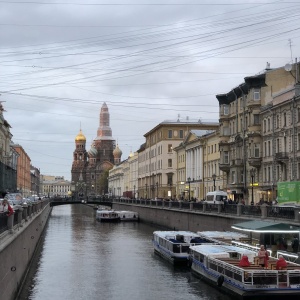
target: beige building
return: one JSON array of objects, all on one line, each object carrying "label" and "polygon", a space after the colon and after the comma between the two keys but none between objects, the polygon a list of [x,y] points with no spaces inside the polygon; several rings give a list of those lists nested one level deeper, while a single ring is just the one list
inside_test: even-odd
[{"label": "beige building", "polygon": [[177,189],[178,182],[187,182],[188,176],[200,176],[200,173],[190,165],[184,179],[183,177],[185,173],[179,172],[180,179],[177,179],[177,159],[178,155],[174,150],[181,143],[185,140],[191,130],[215,130],[219,127],[217,123],[208,123],[194,122],[189,120],[183,121],[177,120],[179,121],[165,121],[159,124],[144,135],[146,142],[138,151],[138,196],[142,198],[167,198],[172,199],[179,198],[182,191]]},{"label": "beige building", "polygon": [[40,178],[40,196],[53,197],[57,196],[62,197],[72,196],[71,195],[71,182],[67,180],[65,180],[63,176],[57,176],[41,175]]},{"label": "beige building", "polygon": [[261,187],[259,197],[265,200],[271,201],[276,198],[277,182],[292,181],[299,181],[300,177],[300,95],[299,72],[299,64],[292,64],[284,67],[269,71],[265,77],[266,87],[262,87],[263,105],[261,112],[262,146],[262,164],[260,174]]},{"label": "beige building", "polygon": [[191,130],[186,138],[179,146],[174,149],[177,154],[177,193],[181,200],[196,200],[198,201],[204,199],[207,192],[215,190],[222,190],[224,178],[223,172],[219,170],[219,162],[220,158],[219,145],[219,138],[218,131],[196,130]]},{"label": "beige building", "polygon": [[216,96],[219,102],[220,112],[220,169],[227,174],[226,182],[227,190],[230,198],[238,200],[245,199],[247,204],[256,203],[261,199],[268,200],[275,198],[276,190],[276,180],[291,180],[293,172],[291,167],[296,159],[296,128],[297,94],[298,89],[295,84],[298,77],[295,64],[288,72],[284,68],[272,69],[267,64],[267,69],[260,74],[245,78],[244,82],[227,93]]}]

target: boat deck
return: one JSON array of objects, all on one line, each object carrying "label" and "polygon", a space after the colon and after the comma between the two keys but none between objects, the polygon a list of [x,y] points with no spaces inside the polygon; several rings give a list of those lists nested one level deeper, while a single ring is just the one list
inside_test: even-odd
[{"label": "boat deck", "polygon": [[[251,263],[250,266],[246,267],[239,267],[243,269],[264,270],[276,270],[276,265],[277,259],[273,258],[269,258],[268,262],[268,266],[267,268],[261,267],[258,263],[259,258],[257,257],[254,258],[254,263]],[[237,266],[239,265],[240,260],[236,258],[218,258],[219,260],[232,265]],[[287,262],[287,268],[286,266],[285,270],[299,270],[300,268],[300,266],[298,265],[293,264],[289,262]]]}]

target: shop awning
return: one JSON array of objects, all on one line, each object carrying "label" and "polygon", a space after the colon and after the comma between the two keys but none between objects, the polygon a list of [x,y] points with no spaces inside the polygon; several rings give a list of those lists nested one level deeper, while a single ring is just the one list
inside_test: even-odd
[{"label": "shop awning", "polygon": [[299,233],[300,231],[300,227],[284,223],[263,221],[258,220],[256,221],[251,221],[235,224],[231,226],[233,229],[247,232],[268,233]]}]

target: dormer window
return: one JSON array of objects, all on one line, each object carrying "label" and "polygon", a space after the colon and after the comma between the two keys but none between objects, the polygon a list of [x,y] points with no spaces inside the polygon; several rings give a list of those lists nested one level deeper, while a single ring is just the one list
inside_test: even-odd
[{"label": "dormer window", "polygon": [[256,101],[260,100],[260,89],[256,88],[253,90],[253,100]]}]

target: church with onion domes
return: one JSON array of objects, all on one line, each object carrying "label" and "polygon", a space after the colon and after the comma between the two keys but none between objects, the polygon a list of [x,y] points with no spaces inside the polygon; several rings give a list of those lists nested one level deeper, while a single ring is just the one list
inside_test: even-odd
[{"label": "church with onion domes", "polygon": [[73,160],[71,174],[73,190],[78,197],[84,199],[91,196],[102,195],[108,192],[107,189],[107,181],[108,171],[113,168],[113,166],[120,163],[121,161],[122,152],[116,143],[112,136],[112,131],[110,127],[110,115],[106,103],[103,104],[100,111],[100,116],[99,125],[96,138],[93,141],[89,150],[86,150],[86,138],[81,129],[75,138],[75,149],[73,153]]}]

